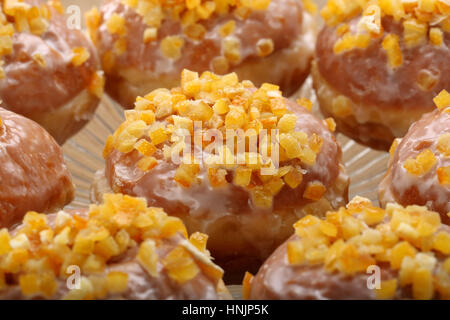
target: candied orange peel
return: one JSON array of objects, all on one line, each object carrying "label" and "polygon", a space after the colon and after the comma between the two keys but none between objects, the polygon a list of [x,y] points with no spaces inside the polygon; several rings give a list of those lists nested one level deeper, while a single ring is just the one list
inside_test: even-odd
[{"label": "candied orange peel", "polygon": [[439,110],[442,110],[448,107],[450,107],[450,94],[448,91],[444,90],[442,90],[433,100],[436,106]]},{"label": "candied orange peel", "polygon": [[[69,266],[79,266],[81,273],[81,289],[67,292],[64,299],[101,299],[115,294],[124,293],[128,287],[128,273],[113,271],[108,272],[106,266],[110,260],[119,257],[134,248],[138,248],[136,258],[140,265],[153,277],[159,277],[160,272],[166,272],[174,283],[182,284],[193,279],[201,271],[218,283],[223,274],[222,269],[211,262],[206,246],[207,236],[196,232],[188,240],[186,228],[180,219],[168,216],[161,208],[148,207],[145,199],[119,194],[105,194],[103,205],[92,205],[86,215],[72,215],[60,210],[53,223],[48,223],[46,215],[30,211],[24,218],[23,223],[14,234],[5,229],[0,229],[0,292],[12,285],[18,285],[25,296],[37,296],[52,298],[65,283],[65,279],[69,276],[68,270]],[[165,243],[174,246],[163,259],[157,249]],[[5,281],[6,276],[9,280],[7,285]]]},{"label": "candied orange peel", "polygon": [[[244,0],[240,1],[220,0],[192,0],[170,1],[122,0],[122,4],[132,8],[141,18],[146,27],[143,36],[143,42],[147,43],[158,39],[159,30],[164,21],[169,20],[180,22],[185,36],[190,39],[198,41],[203,39],[207,31],[203,23],[212,17],[223,16],[228,14],[235,16],[223,24],[218,30],[219,35],[224,38],[222,43],[224,55],[229,63],[236,63],[240,61],[240,40],[232,36],[235,29],[236,20],[246,19],[252,11],[259,11],[266,10],[270,4],[270,0]],[[162,37],[160,48],[161,52],[166,58],[174,60],[179,59],[185,42],[182,36],[171,36]],[[123,39],[127,32],[125,19],[115,12],[106,22],[107,29],[109,33],[119,36],[119,39]],[[98,29],[103,19],[97,8],[93,8],[87,13],[86,17],[88,32],[95,44],[97,40]],[[273,52],[273,43],[262,38],[256,49],[259,56],[265,56]],[[305,0],[306,11],[314,11],[314,4]],[[222,67],[223,73],[228,71]]]},{"label": "candied orange peel", "polygon": [[[138,166],[144,172],[151,170],[160,162],[182,158],[173,179],[180,185],[187,188],[198,183],[201,167],[199,161],[203,161],[211,187],[220,188],[230,183],[248,190],[255,205],[267,208],[271,207],[273,197],[277,195],[283,187],[297,188],[302,181],[303,168],[314,165],[323,143],[322,137],[317,134],[308,134],[297,127],[297,117],[288,107],[287,100],[283,98],[278,86],[265,83],[259,89],[249,81],[240,81],[235,73],[220,76],[210,72],[205,72],[200,76],[195,72],[184,70],[181,75],[181,87],[170,89],[157,89],[142,97],[137,97],[134,110],[125,111],[126,120],[107,141],[103,153],[106,159],[114,150],[124,153],[138,152],[141,157],[151,157],[152,165]],[[326,190],[326,186],[320,185],[309,190],[306,194],[313,201],[319,200]],[[230,138],[237,141],[259,141],[254,151],[247,142],[243,149],[228,144]],[[205,150],[200,160],[184,154],[186,147],[190,150],[199,149]],[[271,158],[273,147],[279,150],[279,165],[277,169]],[[194,125],[202,128],[199,132],[202,141],[200,145],[195,140]],[[213,142],[208,135],[209,129],[222,135],[215,135]],[[212,146],[217,147],[217,142],[222,138],[220,150],[211,151]],[[312,103],[304,99],[299,101],[307,107]],[[328,120],[330,129],[334,129],[334,122]],[[272,138],[279,140],[279,147],[275,145]],[[267,171],[261,176],[262,169]],[[187,136],[192,139],[186,141]]]},{"label": "candied orange peel", "polygon": [[421,176],[429,172],[433,168],[437,161],[436,157],[434,153],[431,149],[426,149],[419,153],[415,159],[409,158],[404,162],[403,166],[409,173],[417,176]]},{"label": "candied orange peel", "polygon": [[[450,5],[447,0],[367,0],[355,1],[329,0],[327,4],[320,12],[328,26],[336,27],[339,38],[335,45],[334,52],[337,54],[359,48],[367,48],[370,44],[372,39],[386,37],[383,46],[387,52],[390,66],[395,68],[402,65],[401,54],[399,39],[394,39],[391,34],[385,35],[382,24],[383,18],[390,17],[403,25],[403,35],[398,35],[407,48],[417,46],[428,41],[435,46],[442,46],[445,37],[444,33],[450,31]],[[346,23],[359,16],[359,19],[356,30],[351,30]]]},{"label": "candied orange peel", "polygon": [[[2,9],[0,13],[0,59],[3,63],[3,57],[13,52],[13,43],[12,38],[15,32],[26,33],[30,33],[39,36],[43,35],[49,28],[51,16],[56,12],[58,14],[64,14],[64,8],[59,0],[55,0],[49,1],[40,5],[33,5],[21,0],[6,0],[1,3]],[[74,48],[73,57],[71,60],[74,66],[78,66],[85,62],[89,57],[89,53],[86,48]],[[47,64],[44,58],[39,54],[35,54],[32,58],[40,67],[45,68]],[[5,76],[3,68],[0,65],[0,79]]]},{"label": "candied orange peel", "polygon": [[450,298],[450,233],[441,223],[440,214],[430,211],[426,207],[414,206],[403,207],[397,204],[388,204],[385,210],[373,205],[370,200],[360,197],[355,197],[346,207],[342,207],[336,211],[327,212],[324,219],[309,215],[299,220],[294,226],[298,238],[287,243],[287,254],[289,263],[294,265],[322,264],[327,272],[339,272],[349,275],[366,272],[367,268],[372,265],[388,264],[392,270],[399,270],[392,279],[386,280],[376,292],[376,297],[382,299],[394,298],[398,288],[410,287],[414,299]]}]

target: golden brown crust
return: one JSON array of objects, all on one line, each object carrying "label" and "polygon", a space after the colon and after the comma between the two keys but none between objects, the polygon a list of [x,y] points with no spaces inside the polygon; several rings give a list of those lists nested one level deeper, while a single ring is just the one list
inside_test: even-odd
[{"label": "golden brown crust", "polygon": [[[450,156],[445,149],[450,143],[450,114],[444,110],[436,110],[424,115],[421,119],[413,124],[407,134],[402,138],[397,147],[393,148],[388,170],[379,187],[379,199],[382,204],[395,201],[403,205],[417,204],[426,206],[435,211],[439,212],[443,221],[449,225],[450,219],[447,215],[450,210],[450,186],[448,174],[441,168],[450,167]],[[422,172],[415,172],[415,168],[407,165],[414,159],[418,160],[419,155],[430,151],[428,160],[426,156],[423,162],[430,161],[430,165]],[[438,171],[442,172],[439,178]],[[443,140],[448,136],[447,142]]]},{"label": "golden brown crust", "polygon": [[[67,138],[79,130],[93,114],[98,104],[103,86],[101,78],[100,65],[95,48],[87,37],[79,30],[67,28],[67,19],[56,7],[41,0],[31,0],[25,2],[31,6],[43,8],[45,4],[51,14],[48,23],[48,27],[41,35],[23,31],[18,31],[16,26],[12,38],[12,52],[4,56],[4,78],[0,80],[0,97],[6,104],[11,111],[21,114],[42,124],[55,138],[59,143],[63,143]],[[89,57],[79,65],[72,63],[75,48],[84,48]],[[67,123],[66,118],[70,117],[75,125],[61,128]],[[85,97],[82,102],[76,99],[85,91]],[[47,117],[56,117],[49,122]],[[89,106],[83,108],[83,104]]]},{"label": "golden brown crust", "polygon": [[74,188],[70,174],[64,162],[62,151],[53,139],[44,129],[34,122],[4,109],[0,108],[0,161],[2,165],[0,169],[0,178],[2,186],[0,190],[0,227],[9,227],[20,221],[27,211],[32,210],[44,212],[50,212],[61,208],[72,200],[74,195]]},{"label": "golden brown crust", "polygon": [[[178,85],[178,75],[184,67],[199,72],[210,70],[222,74],[235,71],[241,78],[250,80],[259,85],[265,82],[271,82],[282,86],[283,91],[287,94],[293,93],[302,83],[309,71],[309,67],[313,52],[315,31],[315,23],[310,13],[303,9],[300,1],[286,0],[272,0],[267,10],[252,11],[246,19],[239,18],[231,12],[220,16],[214,14],[206,20],[201,20],[198,24],[205,28],[205,33],[201,40],[195,40],[185,35],[181,23],[166,18],[158,29],[157,39],[146,44],[143,40],[144,32],[148,27],[136,10],[118,0],[112,0],[105,3],[100,10],[99,24],[92,33],[108,76],[106,86],[109,93],[125,107],[131,109],[135,96],[144,94],[161,86],[172,87]],[[234,31],[227,37],[240,43],[240,58],[234,62],[230,61],[225,62],[229,67],[215,67],[214,61],[219,58],[223,60],[224,51],[222,42],[224,38],[219,33],[219,28],[229,21],[235,23]],[[115,44],[123,36],[109,33],[107,26],[108,20],[115,14],[125,18],[126,33],[123,37],[126,41],[125,48],[131,48],[120,54],[113,53]],[[175,59],[165,57],[161,50],[161,44],[167,36],[181,37],[183,43],[179,57]],[[262,57],[258,54],[257,44],[260,39],[272,41],[273,49],[268,56]],[[127,93],[130,89],[134,91],[132,96]],[[280,68],[274,68],[275,62]]]}]

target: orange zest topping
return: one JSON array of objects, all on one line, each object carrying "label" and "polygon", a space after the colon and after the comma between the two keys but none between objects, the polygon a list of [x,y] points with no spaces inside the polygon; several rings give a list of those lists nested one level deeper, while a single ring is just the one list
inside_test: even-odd
[{"label": "orange zest topping", "polygon": [[429,172],[437,162],[436,158],[432,150],[426,149],[420,153],[415,159],[410,158],[405,161],[403,167],[410,173],[417,176],[421,176]]},{"label": "orange zest topping", "polygon": [[[220,76],[210,72],[200,74],[184,69],[181,75],[181,87],[170,89],[158,89],[136,100],[134,110],[125,111],[126,121],[107,139],[103,155],[106,159],[114,151],[125,153],[138,152],[137,168],[148,173],[162,161],[170,161],[179,160],[173,179],[184,188],[188,188],[202,181],[202,177],[206,177],[213,188],[225,187],[230,183],[247,190],[250,194],[254,205],[264,208],[271,208],[273,198],[285,187],[295,189],[302,183],[303,175],[308,171],[301,168],[315,165],[317,156],[323,146],[323,138],[317,134],[308,134],[297,127],[298,117],[290,109],[278,86],[266,83],[259,88],[255,87],[250,81],[239,82],[237,75],[233,73]],[[207,135],[210,130],[221,133],[214,136],[214,142],[222,142],[215,152],[205,152],[206,156],[199,159],[191,155],[186,155],[183,151],[196,149],[211,150],[211,138]],[[310,186],[305,195],[309,200],[320,200],[327,188],[321,184],[317,183]],[[271,156],[274,148],[278,148],[281,168],[276,168]],[[194,126],[202,128],[201,136],[203,140],[200,144],[196,142]],[[228,146],[229,139],[239,142],[246,141],[244,148]],[[303,99],[298,101],[308,109],[312,104],[309,100]],[[334,130],[334,121],[327,120],[330,130]],[[254,150],[248,145],[250,141],[256,141]],[[295,162],[297,166],[289,166],[290,162]]]},{"label": "orange zest topping", "polygon": [[[104,204],[91,206],[86,216],[72,215],[62,211],[57,214],[54,223],[48,223],[46,215],[30,212],[24,217],[23,223],[13,235],[5,229],[0,230],[0,287],[19,285],[24,296],[53,298],[58,292],[58,287],[65,284],[65,280],[70,274],[70,266],[77,266],[81,273],[81,288],[68,291],[64,298],[69,299],[99,299],[123,293],[128,289],[129,274],[117,271],[107,271],[106,265],[110,259],[117,258],[129,252],[136,252],[136,261],[152,277],[159,277],[161,272],[166,272],[171,280],[178,283],[184,283],[191,280],[203,269],[206,275],[217,284],[224,272],[212,263],[206,250],[207,236],[199,233],[194,234],[190,240],[186,239],[187,231],[179,218],[170,217],[160,209],[148,207],[144,199],[118,194],[104,194]],[[166,245],[171,246],[171,251],[162,258],[157,248]],[[2,282],[5,276],[13,280],[7,284]],[[197,246],[184,244],[189,241],[195,242]]]},{"label": "orange zest topping", "polygon": [[251,290],[251,284],[253,277],[253,275],[248,272],[246,272],[243,280],[242,289],[242,296],[244,300],[246,300],[250,298]]},{"label": "orange zest topping", "polygon": [[399,43],[399,39],[397,35],[392,34],[388,34],[383,40],[382,45],[387,54],[389,66],[393,69],[400,67],[403,63],[403,58],[401,50]]},{"label": "orange zest topping", "polygon": [[390,269],[399,271],[380,283],[382,284],[374,293],[378,299],[393,299],[398,291],[407,286],[411,286],[412,299],[431,299],[437,297],[446,298],[450,293],[450,286],[446,285],[450,274],[450,233],[441,227],[440,214],[428,210],[424,207],[414,206],[405,207],[395,204],[388,204],[385,210],[372,205],[368,199],[355,197],[347,206],[336,211],[329,211],[323,219],[308,215],[298,221],[294,226],[297,238],[287,243],[287,259],[292,266],[321,264],[329,272],[339,272],[349,275],[353,275],[357,273],[366,273],[369,266],[389,263]]},{"label": "orange zest topping", "polygon": [[445,90],[442,90],[433,100],[438,109],[440,109],[441,110],[447,108],[445,107],[450,107],[450,93]]},{"label": "orange zest topping", "polygon": [[[403,23],[403,35],[399,35],[407,47],[413,47],[425,43],[428,37],[431,44],[441,46],[444,41],[444,32],[450,31],[450,12],[448,4],[445,0],[409,0],[405,1],[399,0],[371,0],[351,1],[329,0],[326,6],[321,10],[321,14],[328,26],[337,27],[337,33],[340,37],[337,41],[334,48],[335,54],[359,48],[367,48],[373,38],[377,38],[383,35],[384,31],[381,21],[386,17],[391,17],[397,22]],[[393,46],[395,52],[395,56],[390,57],[390,65],[396,67],[400,65],[399,45],[394,43],[388,38],[389,46]],[[346,23],[357,16],[360,16],[356,31],[350,31]]]}]

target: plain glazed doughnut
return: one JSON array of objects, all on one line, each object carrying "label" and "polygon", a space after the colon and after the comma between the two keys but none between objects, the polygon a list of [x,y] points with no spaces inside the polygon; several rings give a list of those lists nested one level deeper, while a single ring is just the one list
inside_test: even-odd
[{"label": "plain glazed doughnut", "polygon": [[1,39],[0,58],[0,97],[6,105],[9,110],[27,117],[39,123],[61,144],[83,127],[92,116],[97,107],[100,98],[103,92],[104,80],[95,48],[87,37],[79,30],[69,29],[62,5],[59,0],[52,0],[47,3],[41,0],[28,0],[22,1],[10,0],[1,2],[2,9],[0,16],[0,35]]},{"label": "plain glazed doughnut", "polygon": [[70,174],[65,164],[61,148],[55,141],[43,128],[33,121],[9,111],[0,107],[0,220],[0,228],[9,227],[16,223],[20,222],[27,211],[33,210],[41,212],[51,212],[57,210],[72,201],[74,194],[74,188]]},{"label": "plain glazed doughnut", "polygon": [[[104,204],[91,206],[89,210],[76,210],[70,214],[64,211],[48,215],[28,212],[21,225],[9,233],[6,229],[0,230],[0,299],[126,299],[130,300],[171,299],[226,299],[231,298],[222,280],[223,270],[212,262],[206,247],[207,236],[199,233],[194,233],[188,239],[185,227],[179,219],[167,216],[162,209],[147,207],[145,200],[117,194],[105,195]],[[77,267],[79,272],[78,284],[73,275]]]},{"label": "plain glazed doughnut", "polygon": [[327,116],[333,116],[337,124],[337,130],[358,141],[373,148],[388,150],[394,138],[404,136],[410,125],[424,114],[434,109],[432,100],[442,89],[450,89],[450,6],[446,0],[416,1],[340,1],[330,0],[321,13],[327,24],[319,34],[316,45],[316,56],[312,72],[321,110]]},{"label": "plain glazed doughnut", "polygon": [[87,14],[87,26],[92,39],[98,49],[106,75],[106,91],[125,108],[132,108],[136,96],[145,94],[160,87],[171,88],[179,85],[179,74],[185,68],[198,72],[212,71],[218,74],[236,72],[241,79],[251,80],[259,87],[264,81],[279,85],[285,94],[291,94],[298,89],[308,75],[313,54],[316,31],[315,22],[312,13],[316,11],[314,4],[310,1],[288,0],[272,0],[230,1],[226,0],[165,2],[138,0],[107,0],[99,10],[95,8]]},{"label": "plain glazed doughnut", "polygon": [[[100,202],[103,193],[112,191],[146,198],[149,204],[163,208],[167,213],[182,218],[189,232],[198,231],[209,235],[208,247],[218,264],[226,270],[227,279],[235,275],[240,282],[246,267],[254,271],[274,249],[292,234],[291,224],[306,214],[321,215],[345,202],[347,197],[348,179],[342,163],[340,147],[325,123],[314,116],[305,108],[282,97],[277,85],[265,84],[258,88],[248,81],[239,82],[235,73],[221,76],[206,71],[202,75],[186,70],[182,74],[182,87],[171,89],[158,89],[136,100],[136,108],[125,112],[127,120],[107,140],[104,153],[107,168],[98,172],[92,188],[92,199]],[[247,139],[253,138],[259,141],[259,146],[252,150],[247,142],[242,150],[238,145],[230,146],[227,130],[233,134],[246,131]],[[177,164],[177,156],[189,145],[199,162],[190,161],[189,155],[181,155]],[[187,142],[185,137],[191,136],[194,124],[203,128],[194,132],[194,138]],[[278,137],[271,129],[279,129],[279,144],[275,144],[271,137]],[[264,155],[265,146],[269,146],[271,140],[273,154]],[[279,155],[278,171],[275,166],[276,149]],[[179,136],[175,132],[186,129],[188,134]],[[238,141],[244,141],[242,136],[237,136]],[[310,105],[305,101],[300,101],[305,106]],[[330,126],[335,124],[329,119]],[[270,172],[263,173],[264,168]]]},{"label": "plain glazed doughnut", "polygon": [[444,90],[435,100],[440,109],[423,115],[421,119],[412,125],[405,137],[394,142],[391,149],[391,157],[387,173],[379,186],[379,197],[381,204],[385,205],[389,202],[397,202],[403,205],[409,205],[414,204],[426,206],[431,210],[439,212],[444,223],[450,224],[449,212],[450,214],[450,94]]},{"label": "plain glazed doughnut", "polygon": [[295,234],[274,252],[254,277],[247,273],[243,285],[243,294],[245,299],[337,299],[360,300],[385,299],[450,299],[450,228],[440,223],[440,215],[419,206],[404,207],[391,203],[387,205],[386,210],[373,206],[368,199],[356,197],[347,206],[327,213],[325,219],[308,216],[295,223]]}]

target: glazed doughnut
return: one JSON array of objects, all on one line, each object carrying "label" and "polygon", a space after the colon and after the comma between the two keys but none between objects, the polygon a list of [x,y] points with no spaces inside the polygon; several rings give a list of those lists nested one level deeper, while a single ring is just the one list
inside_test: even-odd
[{"label": "glazed doughnut", "polygon": [[[334,137],[326,125],[301,106],[282,97],[277,85],[263,84],[259,89],[249,81],[239,82],[235,73],[221,76],[206,71],[199,77],[197,73],[185,70],[181,78],[182,88],[158,89],[143,97],[138,97],[135,109],[125,111],[126,120],[107,141],[104,153],[107,168],[98,172],[92,188],[92,201],[100,201],[103,193],[112,191],[146,198],[150,205],[164,208],[167,213],[182,218],[189,232],[198,231],[209,235],[209,249],[219,265],[225,269],[227,280],[235,276],[241,281],[245,267],[255,271],[274,249],[291,235],[291,224],[306,214],[321,215],[345,202],[347,197],[348,179],[341,160],[341,150]],[[259,141],[259,147],[252,148],[250,141]],[[279,129],[279,140],[273,141],[278,135],[270,129]],[[191,149],[194,154],[194,160],[185,151]],[[245,145],[233,142],[245,140]],[[277,167],[275,155],[280,155]],[[178,134],[183,128],[186,133]],[[193,135],[194,139],[185,139]]]},{"label": "glazed doughnut", "polygon": [[316,45],[316,58],[312,68],[314,84],[322,112],[327,116],[334,116],[338,130],[359,142],[377,149],[388,150],[394,139],[405,134],[412,123],[420,118],[422,114],[433,110],[432,98],[442,90],[450,88],[450,8],[447,0],[413,1],[344,1],[330,0],[321,13],[327,24],[319,34]]},{"label": "glazed doughnut", "polygon": [[96,109],[103,91],[104,80],[95,48],[87,37],[79,30],[69,29],[64,13],[64,9],[59,0],[52,0],[47,3],[41,0],[10,0],[1,2],[2,9],[0,16],[0,35],[1,39],[0,52],[0,97],[6,104],[9,110],[27,117],[37,122],[50,132],[57,142],[61,144],[85,125],[92,116]]},{"label": "glazed doughnut", "polygon": [[[94,205],[88,210],[79,210],[70,214],[63,211],[49,215],[28,212],[21,225],[9,233],[6,229],[0,230],[0,299],[127,299],[131,300],[176,299],[227,299],[231,297],[222,280],[223,270],[212,262],[206,247],[207,236],[196,232],[188,238],[185,227],[179,219],[167,216],[162,209],[147,207],[146,200],[117,194],[107,194],[104,199],[104,203],[98,206]],[[76,267],[79,271],[79,288],[71,288],[68,284],[76,285],[75,279],[69,279]]]},{"label": "glazed doughnut", "polygon": [[20,222],[27,211],[34,210],[42,212],[50,212],[55,211],[72,201],[74,194],[74,188],[70,174],[65,164],[61,148],[45,130],[33,121],[4,109],[1,103],[0,112],[0,209],[0,228],[9,227],[16,223]]},{"label": "glazed doughnut", "polygon": [[110,0],[104,2],[99,11],[95,8],[87,14],[87,26],[92,39],[98,49],[106,75],[106,91],[125,108],[132,108],[136,96],[145,94],[160,87],[171,88],[179,85],[179,74],[185,68],[198,72],[202,72],[210,70],[218,74],[236,72],[240,78],[250,80],[259,86],[265,81],[279,85],[286,94],[292,94],[302,83],[309,73],[313,53],[316,30],[313,14],[316,10],[315,5],[309,0],[302,1],[294,0],[258,0],[234,1],[222,0],[206,1],[196,0],[176,1]]},{"label": "glazed doughnut", "polygon": [[391,202],[397,202],[403,205],[409,205],[414,204],[426,206],[431,210],[439,212],[444,223],[450,224],[450,187],[450,95],[446,90],[434,99],[440,109],[423,115],[421,119],[413,124],[404,138],[395,140],[391,149],[391,157],[387,173],[379,186],[379,198],[382,205]]},{"label": "glazed doughnut", "polygon": [[450,227],[441,224],[439,214],[418,206],[403,207],[397,204],[389,203],[385,210],[372,205],[368,199],[355,197],[347,206],[327,213],[325,219],[309,216],[303,218],[295,224],[295,234],[274,252],[261,268],[254,278],[247,272],[243,285],[243,294],[245,299],[338,299],[361,300],[384,299],[450,299]]}]

